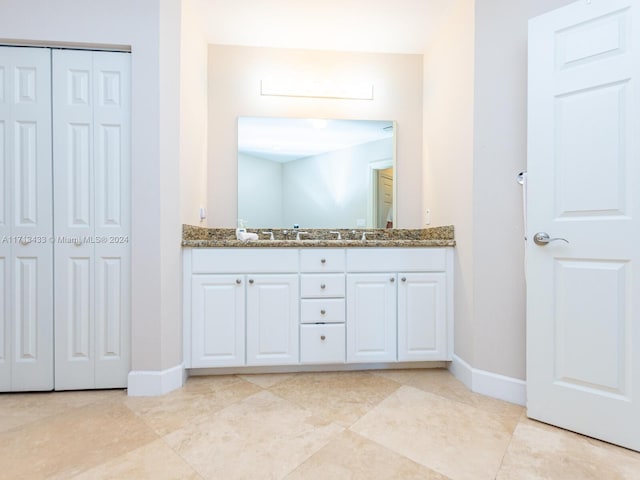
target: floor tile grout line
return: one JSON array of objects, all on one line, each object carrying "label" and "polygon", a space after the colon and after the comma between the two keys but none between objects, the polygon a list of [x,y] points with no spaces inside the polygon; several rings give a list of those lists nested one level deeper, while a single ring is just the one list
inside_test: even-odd
[{"label": "floor tile grout line", "polygon": [[[505,417],[508,415],[502,413],[491,411],[471,402],[465,401],[445,395],[435,391],[429,390],[408,382],[391,378],[385,375],[379,375],[383,378],[394,381],[404,386],[410,387],[451,402],[455,402],[458,404],[469,406],[475,408],[484,412]],[[481,397],[511,405],[518,407],[519,405],[509,402],[480,394],[467,389],[470,394],[478,395]]]},{"label": "floor tile grout line", "polygon": [[192,471],[196,473],[200,479],[205,480],[206,480],[206,476],[205,478],[196,467],[197,466],[192,465],[181,453],[177,451],[166,441],[165,436],[162,436],[161,439],[164,444],[172,451],[187,465],[192,469]]}]

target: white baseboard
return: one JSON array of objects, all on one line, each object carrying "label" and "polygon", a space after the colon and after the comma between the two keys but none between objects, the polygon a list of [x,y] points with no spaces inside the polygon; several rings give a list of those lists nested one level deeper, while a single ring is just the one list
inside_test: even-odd
[{"label": "white baseboard", "polygon": [[128,376],[128,396],[158,396],[163,395],[171,391],[182,387],[185,379],[185,370],[183,364],[161,371],[131,371]]},{"label": "white baseboard", "polygon": [[497,374],[472,367],[458,356],[454,355],[449,366],[450,372],[468,388],[472,391],[477,393],[502,400],[520,405],[526,405],[526,382],[522,380]]}]

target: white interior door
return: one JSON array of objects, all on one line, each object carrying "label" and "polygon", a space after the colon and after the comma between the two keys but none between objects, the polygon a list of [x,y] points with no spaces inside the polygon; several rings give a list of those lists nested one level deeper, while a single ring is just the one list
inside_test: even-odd
[{"label": "white interior door", "polygon": [[[640,235],[640,91],[637,83],[640,79],[640,6],[638,0],[596,0],[580,1],[530,21],[529,45],[529,131],[527,239],[527,408],[529,417],[640,451]],[[566,239],[538,245],[534,241],[535,234],[543,232]]]},{"label": "white interior door", "polygon": [[0,47],[0,306],[0,390],[49,390],[53,388],[53,322],[52,271],[51,146],[50,53],[49,49],[31,48]]},{"label": "white interior door", "polygon": [[52,62],[53,80],[53,107],[54,209],[56,298],[55,305],[55,386],[57,390],[85,388],[113,388],[126,386],[130,362],[130,252],[129,246],[130,164],[130,142],[129,55],[125,53],[61,50],[54,50]]}]

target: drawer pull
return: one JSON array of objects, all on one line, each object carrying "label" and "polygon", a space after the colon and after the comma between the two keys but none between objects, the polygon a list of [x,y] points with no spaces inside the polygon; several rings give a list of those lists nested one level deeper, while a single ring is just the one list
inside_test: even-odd
[{"label": "drawer pull", "polygon": [[236,284],[240,285],[242,283],[241,279],[236,279]]},{"label": "drawer pull", "polygon": [[390,280],[391,283],[394,283],[395,282],[395,278],[393,277],[391,277]]},{"label": "drawer pull", "polygon": [[251,278],[249,281],[250,284],[253,284],[254,282],[253,278],[252,280]]},{"label": "drawer pull", "polygon": [[326,285],[325,284],[321,284],[320,287],[321,289],[325,289],[326,287]]},{"label": "drawer pull", "polygon": [[326,310],[325,309],[321,309],[321,312],[320,310],[321,315],[325,315],[326,314]]},{"label": "drawer pull", "polygon": [[402,277],[401,280],[402,282],[406,282],[407,278],[406,280],[406,277]]},{"label": "drawer pull", "polygon": [[325,335],[321,335],[321,337],[320,337],[323,342],[326,338],[326,336]]},{"label": "drawer pull", "polygon": [[321,261],[322,264],[325,264],[326,263],[326,259],[324,258],[322,258]]}]

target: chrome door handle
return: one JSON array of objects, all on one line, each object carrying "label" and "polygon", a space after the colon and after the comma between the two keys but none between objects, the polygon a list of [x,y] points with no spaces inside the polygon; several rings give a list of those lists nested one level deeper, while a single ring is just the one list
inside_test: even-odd
[{"label": "chrome door handle", "polygon": [[550,236],[545,232],[539,232],[535,234],[533,239],[535,244],[540,246],[544,246],[551,242],[556,241],[563,241],[567,243],[568,245],[569,241],[563,238],[550,238]]}]

